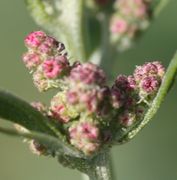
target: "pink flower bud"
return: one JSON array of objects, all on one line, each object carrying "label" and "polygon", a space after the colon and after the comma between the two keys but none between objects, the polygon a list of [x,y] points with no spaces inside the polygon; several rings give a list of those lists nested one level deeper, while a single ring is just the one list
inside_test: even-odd
[{"label": "pink flower bud", "polygon": [[40,31],[36,31],[31,33],[25,38],[25,43],[27,47],[32,48],[38,48],[45,39],[46,38],[46,34],[44,32]]},{"label": "pink flower bud", "polygon": [[102,69],[101,69],[97,66],[91,63],[86,63],[82,64],[78,64],[73,67],[70,74],[70,79],[77,82],[81,82],[87,84],[94,84],[103,85],[105,82],[105,75]]},{"label": "pink flower bud", "polygon": [[137,88],[137,84],[134,77],[133,76],[129,76],[127,77],[128,83],[128,90],[135,90]]},{"label": "pink flower bud", "polygon": [[59,106],[54,106],[51,108],[51,112],[52,116],[53,117],[59,120],[64,123],[65,123],[69,122],[70,118],[66,115],[66,111],[67,111],[65,106],[63,105],[57,105]]},{"label": "pink flower bud", "polygon": [[124,113],[119,116],[118,120],[120,123],[121,124],[126,127],[128,127],[132,125],[134,124],[132,123],[134,123],[136,119],[135,118],[136,116],[134,115],[136,114],[126,111]]},{"label": "pink flower bud", "polygon": [[73,90],[69,90],[67,93],[67,99],[69,103],[73,105],[77,103],[78,103],[79,99],[77,91]]},{"label": "pink flower bud", "polygon": [[65,91],[62,91],[58,93],[52,98],[50,108],[50,116],[58,120],[63,123],[68,123],[71,119],[75,119],[78,115],[78,111],[77,113],[76,110],[72,107],[70,105],[67,100],[66,93]]},{"label": "pink flower bud", "polygon": [[128,76],[128,77],[124,75],[119,75],[119,77],[118,75],[114,84],[115,87],[121,90],[126,91],[130,91],[136,89],[137,85],[135,80],[133,76]]},{"label": "pink flower bud", "polygon": [[47,111],[47,105],[46,107],[43,103],[39,102],[32,102],[31,104],[33,107],[44,115],[48,115],[47,114],[48,109]]},{"label": "pink flower bud", "polygon": [[31,70],[34,68],[36,68],[41,62],[40,56],[39,55],[35,53],[28,52],[24,54],[23,57],[23,61],[28,69]]},{"label": "pink flower bud", "polygon": [[72,125],[69,129],[69,133],[70,143],[77,148],[82,151],[87,155],[89,155],[95,152],[99,147],[100,146],[98,142],[99,142],[99,130],[97,126],[91,122],[90,122],[84,121],[86,122],[79,122],[75,124]]},{"label": "pink flower bud", "polygon": [[98,138],[99,131],[97,127],[92,124],[88,122],[81,122],[77,127],[78,134],[79,132],[81,135],[81,137],[91,140],[94,140]]},{"label": "pink flower bud", "polygon": [[158,89],[160,85],[159,79],[157,79],[157,78],[153,76],[148,76],[150,77],[146,77],[143,79],[142,80],[140,83],[140,88],[145,92],[149,94],[155,93]]},{"label": "pink flower bud", "polygon": [[120,90],[120,89],[113,87],[111,90],[111,103],[113,107],[117,109],[118,108],[119,108],[123,105],[124,95]]},{"label": "pink flower bud", "polygon": [[38,89],[40,92],[41,90],[41,92],[46,90],[50,88],[50,86],[48,82],[43,73],[44,72],[40,70],[42,69],[38,69],[38,70],[34,72],[33,76],[33,80],[34,84]]},{"label": "pink flower bud", "polygon": [[97,95],[97,91],[95,89],[91,90],[85,91],[85,94],[84,92],[80,94],[80,103],[86,104],[85,105],[88,111],[92,113],[95,112],[96,112],[98,103]]},{"label": "pink flower bud", "polygon": [[50,59],[47,60],[43,62],[42,67],[43,65],[44,75],[47,77],[45,78],[53,79],[57,78],[59,75],[69,67],[69,63],[66,57],[64,56],[57,56],[57,57]]},{"label": "pink flower bud", "polygon": [[55,50],[58,48],[58,44],[59,42],[55,39],[51,37],[47,36],[46,36],[45,40],[42,42],[38,48],[39,51],[42,55],[42,53],[45,54],[52,54],[53,51],[55,54]]},{"label": "pink flower bud", "polygon": [[134,72],[134,76],[136,81],[139,81],[148,76],[159,76],[161,79],[164,74],[165,70],[163,66],[162,66],[160,62],[156,61],[154,62],[145,63],[145,64],[141,66],[137,66]]},{"label": "pink flower bud", "polygon": [[156,66],[156,67],[158,71],[158,73],[157,73],[162,79],[165,73],[165,69],[163,65],[158,61],[156,61],[152,63]]},{"label": "pink flower bud", "polygon": [[115,16],[112,18],[111,25],[110,29],[112,33],[116,33],[121,34],[125,33],[128,29],[128,25],[125,19],[124,19],[120,17]]},{"label": "pink flower bud", "polygon": [[50,78],[53,79],[55,78],[61,73],[62,69],[62,68],[55,59],[49,59],[51,60],[47,60],[43,62],[42,67],[43,65],[44,74],[46,77],[50,79]]}]

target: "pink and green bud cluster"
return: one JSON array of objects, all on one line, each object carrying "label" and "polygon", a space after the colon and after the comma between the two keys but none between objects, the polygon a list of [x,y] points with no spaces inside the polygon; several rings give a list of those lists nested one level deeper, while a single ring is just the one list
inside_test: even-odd
[{"label": "pink and green bud cluster", "polygon": [[141,0],[119,0],[115,1],[115,11],[111,18],[110,25],[111,38],[112,42],[117,44],[119,49],[123,50],[129,47],[132,43],[132,39],[141,31],[147,28],[149,24],[150,18],[150,7],[151,1]]},{"label": "pink and green bud cluster", "polygon": [[40,31],[36,31],[29,34],[25,39],[25,44],[28,49],[28,52],[23,55],[23,60],[26,66],[30,71],[33,75],[33,79],[34,83],[39,90],[42,91],[48,90],[50,88],[54,87],[58,87],[61,77],[67,73],[69,69],[69,62],[65,52],[64,51],[65,48],[64,45],[53,38],[49,36],[47,36],[44,32]]},{"label": "pink and green bud cluster", "polygon": [[101,118],[100,114],[103,110],[104,105],[106,110],[106,106],[105,102],[107,99],[106,95],[109,95],[107,88],[105,87],[106,79],[104,72],[97,66],[91,63],[80,64],[75,62],[71,69],[70,74],[65,80],[67,83],[68,88],[62,91],[58,92],[56,96],[51,100],[50,112],[50,116],[55,119],[64,126],[69,125],[68,129],[65,129],[68,134],[69,142],[74,146],[85,153],[85,154],[89,155],[95,152],[102,144],[100,133],[100,129],[102,126],[103,122],[101,122]]},{"label": "pink and green bud cluster", "polygon": [[[120,114],[119,112],[118,119],[119,123],[126,127],[133,125],[136,121],[141,120],[144,114],[148,108],[156,94],[161,84],[163,76],[165,72],[165,70],[161,63],[157,61],[153,62],[147,63],[141,66],[137,66],[134,72],[133,76],[118,76],[113,87],[115,89],[119,92],[117,100],[118,99],[116,104],[121,104],[122,106],[122,110]],[[114,96],[114,100],[116,99]],[[119,95],[121,94],[122,96]],[[123,98],[118,98],[121,97]]]},{"label": "pink and green bud cluster", "polygon": [[[118,75],[115,81],[111,87],[107,86],[106,81],[106,76],[103,70],[96,65],[91,63],[82,63],[77,62],[72,65],[69,65],[67,58],[63,51],[64,47],[62,44],[62,50],[54,47],[49,54],[46,54],[47,51],[41,53],[39,47],[45,40],[48,36],[41,32],[36,32],[29,35],[25,41],[30,53],[34,53],[38,54],[41,60],[39,64],[33,67],[33,77],[38,88],[42,90],[49,89],[44,87],[56,88],[60,87],[57,94],[51,99],[50,107],[47,107],[38,102],[31,104],[45,116],[58,125],[59,129],[58,129],[65,137],[66,141],[87,155],[93,154],[103,147],[112,144],[116,141],[116,136],[123,130],[132,126],[136,123],[141,121],[145,113],[148,109],[160,86],[164,75],[165,69],[158,61],[146,63],[141,66],[137,66],[133,74],[129,76],[122,75]],[[33,141],[32,146],[36,151],[42,147],[38,146],[35,148]],[[67,72],[64,76],[60,76],[63,71]],[[58,68],[62,64],[63,69]],[[51,53],[56,52],[51,55]],[[55,75],[59,73],[56,77]]]},{"label": "pink and green bud cluster", "polygon": [[101,69],[97,66],[91,63],[87,63],[83,64],[76,63],[71,70],[70,75],[68,78],[68,85],[69,87],[66,93],[67,100],[70,105],[76,108],[76,111],[83,112],[87,114],[93,114],[98,112],[100,104],[104,101],[104,87],[106,82],[106,78],[105,74],[102,69]]},{"label": "pink and green bud cluster", "polygon": [[140,91],[140,96],[143,98],[149,98],[153,97],[158,90],[161,83],[162,78],[165,72],[165,70],[161,63],[157,61],[151,63],[147,63],[142,66],[137,66],[135,70],[134,75],[136,81],[139,89]]},{"label": "pink and green bud cluster", "polygon": [[97,151],[100,146],[100,142],[99,133],[100,130],[98,126],[91,121],[90,122],[86,120],[86,121],[77,122],[72,125],[69,129],[69,133],[70,143],[86,154],[89,155]]}]

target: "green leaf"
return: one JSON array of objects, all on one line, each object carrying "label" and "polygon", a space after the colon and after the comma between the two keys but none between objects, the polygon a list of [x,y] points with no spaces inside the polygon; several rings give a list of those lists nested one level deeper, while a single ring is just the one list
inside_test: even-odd
[{"label": "green leaf", "polygon": [[126,131],[120,134],[118,138],[118,141],[123,143],[128,141],[132,139],[148,122],[152,119],[157,112],[157,111],[160,107],[161,104],[169,91],[169,90],[174,82],[175,78],[177,74],[177,52],[176,52],[173,58],[170,63],[166,73],[164,77],[160,88],[149,109],[145,115],[144,119],[136,124],[132,127],[131,127]]},{"label": "green leaf", "polygon": [[34,139],[38,141],[40,143],[44,145],[44,146],[52,151],[56,152],[56,154],[73,156],[76,157],[84,157],[84,155],[70,146],[63,142],[57,138],[53,137],[52,136],[37,132],[32,131],[28,132],[20,132],[13,129],[6,128],[0,127],[0,133],[1,133],[12,136],[20,137],[24,137],[30,139]]},{"label": "green leaf", "polygon": [[2,118],[12,122],[15,123],[19,124],[26,128],[26,129],[50,134],[54,136],[55,135],[56,137],[56,135],[53,131],[48,119],[41,114],[40,112],[33,108],[30,104],[7,92],[0,90],[0,118]]},{"label": "green leaf", "polygon": [[41,26],[52,33],[54,33],[56,30],[59,36],[63,33],[59,33],[60,29],[58,29],[59,23],[58,25],[55,23],[58,23],[57,20],[58,15],[59,11],[53,8],[55,6],[50,1],[44,0],[46,1],[40,0],[25,0],[26,4],[27,7],[30,12],[32,17],[33,17],[37,24]]}]

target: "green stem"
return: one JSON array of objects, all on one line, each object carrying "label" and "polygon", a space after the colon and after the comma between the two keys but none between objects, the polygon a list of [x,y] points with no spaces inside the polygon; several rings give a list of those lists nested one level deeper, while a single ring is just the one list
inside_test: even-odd
[{"label": "green stem", "polygon": [[101,58],[99,63],[102,68],[103,68],[106,73],[108,77],[108,79],[111,79],[112,77],[111,68],[112,70],[112,61],[114,54],[114,50],[110,42],[110,38],[109,25],[110,15],[107,13],[103,14],[103,15],[101,19],[102,31],[102,35],[101,52]]},{"label": "green stem", "polygon": [[85,17],[84,19],[85,13],[85,2],[84,0],[80,0],[76,3],[78,3],[77,7],[78,7],[76,12],[77,16],[77,21],[75,22],[78,26],[79,24],[78,28],[72,29],[73,30],[71,31],[76,31],[75,33],[73,32],[73,38],[75,43],[77,44],[73,45],[75,44],[72,45],[77,47],[78,51],[77,50],[78,57],[81,61],[85,61],[86,59],[86,50],[87,52],[86,48],[85,33],[85,21],[84,23]]},{"label": "green stem", "polygon": [[154,17],[157,17],[166,6],[170,1],[171,0],[161,0],[155,9],[154,14],[153,12]]},{"label": "green stem", "polygon": [[113,179],[110,161],[110,157],[109,152],[105,152],[101,153],[95,157],[93,161],[91,162],[90,167],[91,167],[88,173],[88,175],[90,179],[91,180],[113,180]]}]

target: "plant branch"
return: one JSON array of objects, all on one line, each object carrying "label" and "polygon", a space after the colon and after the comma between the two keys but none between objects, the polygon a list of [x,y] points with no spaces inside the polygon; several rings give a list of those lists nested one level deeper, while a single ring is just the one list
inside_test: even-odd
[{"label": "plant branch", "polygon": [[91,180],[113,180],[112,172],[110,164],[110,157],[109,152],[102,152],[99,154],[91,161],[90,166],[90,170],[88,171],[88,175],[90,179]]},{"label": "plant branch", "polygon": [[138,122],[132,127],[126,131],[120,134],[118,138],[118,141],[121,142],[126,142],[133,138],[153,117],[157,112],[157,111],[160,107],[161,103],[162,103],[166,96],[173,84],[176,76],[177,70],[177,52],[176,52],[173,58],[170,63],[166,73],[163,80],[160,88],[155,98],[152,103],[151,107],[150,108],[147,112],[144,118],[140,123]]},{"label": "plant branch", "polygon": [[61,140],[51,136],[47,134],[48,135],[41,133],[32,131],[28,132],[20,132],[16,130],[8,128],[0,127],[0,133],[2,133],[10,136],[17,137],[24,137],[30,139],[34,139],[38,141],[38,142],[42,144],[49,149],[54,152],[57,153],[64,155],[68,155],[76,157],[86,157],[83,155],[78,151],[73,148],[69,145],[64,142],[61,141]]},{"label": "plant branch", "polygon": [[171,0],[160,0],[160,1],[154,11],[153,16],[155,17],[159,16],[159,15],[161,12],[166,6],[170,1]]}]

